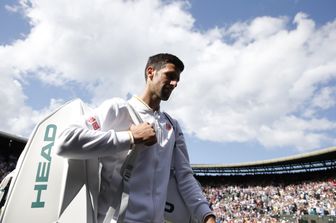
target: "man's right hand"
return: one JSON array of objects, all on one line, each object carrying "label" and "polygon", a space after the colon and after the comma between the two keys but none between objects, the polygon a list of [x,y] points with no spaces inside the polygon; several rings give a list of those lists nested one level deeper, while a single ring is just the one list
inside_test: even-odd
[{"label": "man's right hand", "polygon": [[137,125],[131,125],[130,130],[133,136],[135,145],[136,144],[143,143],[147,146],[150,146],[156,143],[157,141],[156,135],[155,132],[154,127],[147,122],[146,123],[142,123]]}]

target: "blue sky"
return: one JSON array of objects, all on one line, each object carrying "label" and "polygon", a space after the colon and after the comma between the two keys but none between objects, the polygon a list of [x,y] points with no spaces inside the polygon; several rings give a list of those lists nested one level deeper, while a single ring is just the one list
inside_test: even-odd
[{"label": "blue sky", "polygon": [[333,146],[336,144],[336,86],[336,22],[336,1],[292,0],[260,0],[164,1],[154,0],[132,1],[89,1],[85,0],[63,1],[16,1],[2,0],[0,4],[0,95],[1,117],[0,130],[28,137],[36,123],[43,117],[67,101],[79,97],[92,106],[96,106],[109,97],[126,97],[127,93],[136,94],[142,92],[143,68],[148,56],[160,52],[170,52],[179,56],[185,63],[186,67],[178,87],[174,93],[170,102],[163,104],[163,108],[180,121],[185,133],[192,163],[235,163],[278,158]]}]

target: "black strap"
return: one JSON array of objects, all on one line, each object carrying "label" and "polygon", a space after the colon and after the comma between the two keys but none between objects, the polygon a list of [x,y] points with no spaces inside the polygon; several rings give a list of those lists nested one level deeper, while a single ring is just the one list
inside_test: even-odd
[{"label": "black strap", "polygon": [[168,113],[164,112],[163,113],[166,117],[173,127],[173,128],[175,132],[175,128],[174,124],[173,119]]}]

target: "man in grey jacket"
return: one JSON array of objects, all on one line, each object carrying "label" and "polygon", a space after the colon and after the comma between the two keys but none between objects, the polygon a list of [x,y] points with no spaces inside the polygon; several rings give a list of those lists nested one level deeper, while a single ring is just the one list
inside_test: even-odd
[{"label": "man in grey jacket", "polygon": [[[160,223],[164,222],[164,214],[167,195],[167,188],[171,169],[174,169],[177,182],[178,189],[192,216],[202,222],[215,223],[215,217],[211,211],[207,202],[202,193],[201,189],[194,178],[190,164],[183,134],[177,121],[172,119],[160,110],[160,101],[167,101],[180,80],[180,75],[184,68],[183,62],[175,56],[170,54],[158,54],[150,57],[145,68],[146,84],[141,96],[135,96],[128,101],[116,98],[104,102],[87,117],[83,117],[64,131],[58,139],[58,154],[68,159],[87,159],[98,158],[102,167],[100,173],[101,182],[98,199],[97,222],[104,222],[110,208],[116,205],[115,195],[118,191],[115,182],[121,182],[120,173],[114,168],[125,160],[116,160],[131,149],[138,150],[131,177],[125,186],[129,192],[129,200],[122,222]],[[127,102],[131,105],[144,122],[134,125],[127,108]]]}]

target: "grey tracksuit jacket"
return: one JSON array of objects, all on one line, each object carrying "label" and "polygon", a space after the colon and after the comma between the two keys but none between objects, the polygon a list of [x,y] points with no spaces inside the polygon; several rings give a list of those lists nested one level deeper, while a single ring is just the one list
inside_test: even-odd
[{"label": "grey tracksuit jacket", "polygon": [[[164,223],[164,212],[167,193],[167,186],[172,167],[175,171],[179,190],[192,215],[201,221],[211,212],[209,205],[195,179],[190,166],[188,155],[183,134],[176,120],[169,120],[166,115],[159,111],[155,112],[151,109],[138,97],[134,96],[128,102],[138,113],[143,121],[153,124],[159,142],[151,146],[137,145],[138,153],[132,175],[126,186],[129,188],[129,200],[125,215],[124,222]],[[89,159],[98,158],[101,165],[100,172],[100,188],[97,199],[98,207],[96,211],[98,223],[103,221],[110,206],[115,206],[114,195],[117,189],[116,182],[121,182],[121,177],[116,166],[121,165],[123,161],[120,157],[124,157],[132,146],[132,138],[128,130],[132,122],[126,106],[127,102],[122,99],[114,98],[104,102],[90,114],[86,114],[68,127],[60,136],[57,141],[57,153],[61,156],[71,159]]]}]

